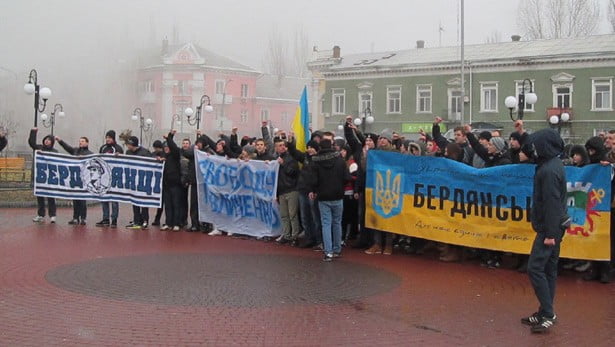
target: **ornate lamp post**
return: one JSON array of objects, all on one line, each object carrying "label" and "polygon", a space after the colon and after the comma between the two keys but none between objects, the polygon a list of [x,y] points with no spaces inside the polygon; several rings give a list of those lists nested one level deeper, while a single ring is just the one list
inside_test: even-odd
[{"label": "ornate lamp post", "polygon": [[[200,126],[200,122],[202,115],[203,108],[205,112],[209,113],[213,112],[213,108],[211,105],[211,101],[209,95],[203,95],[200,100],[200,104],[196,108],[196,115],[194,115],[194,110],[191,108],[186,108],[184,112],[187,118],[188,123],[191,125],[196,125],[198,131]],[[204,105],[206,101],[208,104]]]},{"label": "ornate lamp post", "polygon": [[149,118],[145,119],[143,115],[142,116],[142,112],[141,108],[137,107],[138,108],[135,108],[131,117],[133,121],[139,120],[140,122],[139,126],[140,128],[140,134],[139,141],[143,141],[143,134],[144,130],[146,132],[150,130],[152,126],[153,122],[153,120]]},{"label": "ornate lamp post", "polygon": [[569,113],[564,111],[558,115],[554,115],[550,116],[549,121],[549,122],[553,127],[557,127],[558,133],[562,134],[561,133],[561,129],[563,125],[567,123],[570,119],[570,115]]},{"label": "ornate lamp post", "polygon": [[361,126],[361,131],[365,134],[366,124],[369,125],[373,124],[375,120],[371,113],[371,109],[368,107],[366,107],[363,112],[363,116],[359,119],[358,117],[353,120],[354,124],[358,126]]},{"label": "ornate lamp post", "polygon": [[[518,96],[518,98],[514,96],[509,96],[505,98],[505,104],[508,109],[509,107],[510,117],[512,121],[523,120],[524,112],[525,107],[526,103],[532,105],[536,103],[538,98],[536,94],[533,91],[533,83],[528,79],[524,79],[522,83],[521,92]],[[513,116],[513,109],[517,106],[517,117],[516,120]],[[526,81],[529,85],[529,93],[526,93]]]},{"label": "ornate lamp post", "polygon": [[[34,94],[34,127],[37,127],[38,113],[44,111],[46,106],[47,100],[51,97],[52,93],[50,89],[46,87],[40,88],[37,78],[37,72],[35,69],[31,69],[29,76],[28,81],[24,86],[24,92],[29,95]],[[42,98],[42,103],[40,102]]]},{"label": "ornate lamp post", "polygon": [[43,125],[47,128],[51,127],[51,134],[53,137],[54,133],[54,128],[56,117],[56,115],[62,118],[66,115],[65,114],[63,110],[63,106],[60,104],[55,104],[55,105],[50,117],[46,113],[41,114],[41,118]]}]

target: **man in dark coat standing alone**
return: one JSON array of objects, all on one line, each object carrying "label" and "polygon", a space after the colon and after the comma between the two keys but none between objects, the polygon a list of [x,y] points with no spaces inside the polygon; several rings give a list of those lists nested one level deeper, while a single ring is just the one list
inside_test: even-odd
[{"label": "man in dark coat standing alone", "polygon": [[531,326],[531,332],[538,333],[548,331],[556,322],[557,318],[553,308],[555,293],[560,246],[566,227],[571,223],[567,214],[566,199],[566,178],[563,164],[559,157],[564,148],[564,144],[558,133],[552,129],[542,129],[531,135],[529,139],[530,146],[533,146],[533,156],[537,164],[535,172],[531,213],[531,222],[536,234],[528,263],[528,273],[537,298],[540,305],[538,311],[530,316],[522,318],[521,323]]}]

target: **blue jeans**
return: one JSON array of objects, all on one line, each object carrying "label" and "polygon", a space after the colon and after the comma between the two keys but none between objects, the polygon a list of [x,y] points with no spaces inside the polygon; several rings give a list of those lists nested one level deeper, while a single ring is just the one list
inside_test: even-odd
[{"label": "blue jeans", "polygon": [[113,221],[117,221],[118,216],[119,212],[119,203],[117,202],[101,202],[103,212],[103,216],[102,219],[105,220],[109,220],[110,213],[109,209],[109,205],[111,205],[111,220]]},{"label": "blue jeans", "polygon": [[304,230],[305,234],[304,238],[310,242],[321,243],[322,241],[321,225],[320,220],[320,215],[317,202],[308,198],[308,193],[300,193],[299,198],[300,216],[302,229]]},{"label": "blue jeans", "polygon": [[343,211],[343,199],[339,200],[327,201],[319,201],[318,204],[321,217],[323,244],[325,254],[336,253],[341,253],[341,240],[342,232],[341,227]]}]

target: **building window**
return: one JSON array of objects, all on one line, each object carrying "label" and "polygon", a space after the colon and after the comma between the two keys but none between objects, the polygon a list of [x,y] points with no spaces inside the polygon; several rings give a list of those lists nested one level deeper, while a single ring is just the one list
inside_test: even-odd
[{"label": "building window", "polygon": [[456,121],[461,121],[461,109],[462,105],[461,94],[461,90],[455,90],[449,89],[448,96],[448,110],[449,120]]},{"label": "building window", "polygon": [[592,111],[612,111],[612,79],[592,79]]},{"label": "building window", "polygon": [[481,85],[481,89],[480,112],[498,112],[497,98],[498,84],[497,82],[484,82],[479,85]]},{"label": "building window", "polygon": [[572,93],[573,91],[572,84],[561,84],[559,85],[553,85],[553,107],[562,108],[568,108],[572,107]]},{"label": "building window", "polygon": [[267,109],[262,109],[261,112],[261,122],[270,120],[269,119],[269,110]]},{"label": "building window", "polygon": [[244,109],[245,110],[241,110],[241,123],[247,123],[248,121],[248,111]]},{"label": "building window", "polygon": [[397,114],[401,113],[401,92],[402,86],[387,86],[387,113],[392,113]]},{"label": "building window", "polygon": [[373,97],[371,92],[361,92],[363,93],[359,93],[359,113],[362,114],[364,113],[366,109],[368,109],[372,112],[372,101]]},{"label": "building window", "polygon": [[215,83],[215,93],[218,94],[224,94],[225,88],[225,81],[223,80],[216,80]]},{"label": "building window", "polygon": [[432,113],[432,85],[417,85],[417,113]]},{"label": "building window", "polygon": [[332,89],[332,114],[337,115],[341,114],[345,114],[345,89]]},{"label": "building window", "polygon": [[248,85],[246,84],[241,84],[241,97],[243,98],[247,98],[248,96]]},{"label": "building window", "polygon": [[[515,96],[515,97],[519,98],[518,97],[525,92],[525,94],[530,93],[530,84],[526,82],[525,84],[525,88],[524,89],[523,81],[515,81],[515,89],[517,92]],[[524,106],[524,112],[534,112],[534,104],[530,104],[526,102]],[[531,80],[533,87],[534,92],[536,89],[536,84],[534,80]],[[515,106],[515,112],[518,108],[518,106]]]},{"label": "building window", "polygon": [[178,91],[178,95],[185,95],[185,85],[184,81],[178,81],[177,84]]},{"label": "building window", "polygon": [[288,124],[289,118],[288,120],[289,116],[288,112],[282,112],[282,124]]}]

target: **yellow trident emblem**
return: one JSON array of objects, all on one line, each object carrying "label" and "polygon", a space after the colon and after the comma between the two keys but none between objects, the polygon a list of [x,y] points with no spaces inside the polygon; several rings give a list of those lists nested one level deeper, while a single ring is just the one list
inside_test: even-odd
[{"label": "yellow trident emblem", "polygon": [[398,207],[400,202],[401,182],[401,174],[397,174],[391,181],[391,170],[386,170],[386,186],[380,171],[376,171],[375,204],[381,207],[384,214],[389,215],[394,208]]}]

